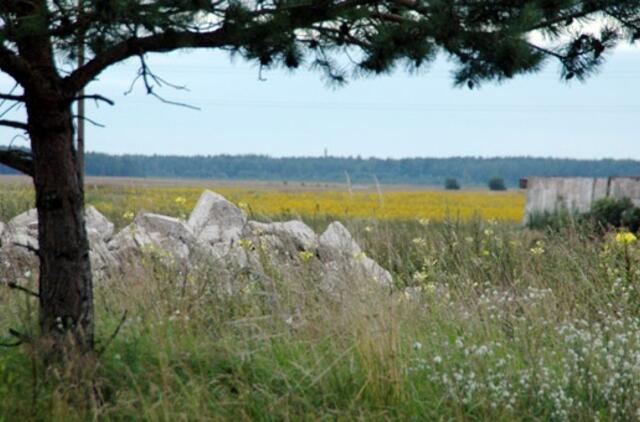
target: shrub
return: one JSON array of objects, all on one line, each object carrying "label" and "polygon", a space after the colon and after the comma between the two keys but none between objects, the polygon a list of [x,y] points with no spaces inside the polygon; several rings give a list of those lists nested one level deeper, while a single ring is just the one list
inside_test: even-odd
[{"label": "shrub", "polygon": [[538,230],[548,230],[558,232],[565,228],[570,227],[578,228],[583,227],[588,228],[585,223],[589,222],[584,215],[577,212],[570,211],[565,208],[552,212],[547,211],[534,213],[527,218],[526,225],[528,228]]},{"label": "shrub", "polygon": [[506,183],[505,185],[504,179],[503,179],[499,177],[494,177],[489,180],[488,185],[489,189],[493,191],[503,191],[507,190]]},{"label": "shrub", "polygon": [[460,185],[456,178],[447,178],[444,185],[446,190],[458,190],[460,189]]},{"label": "shrub", "polygon": [[632,218],[633,210],[635,207],[629,198],[618,199],[612,198],[604,198],[595,202],[592,206],[589,214],[593,221],[604,228],[609,227],[621,227],[623,224],[623,214],[627,214],[627,219]]},{"label": "shrub", "polygon": [[530,216],[527,222],[528,227],[534,229],[549,229],[556,231],[568,226],[580,226],[590,231],[600,231],[612,228],[619,228],[624,227],[632,232],[637,232],[640,228],[640,208],[636,207],[629,198],[618,199],[614,198],[604,198],[595,202],[592,206],[590,211],[585,213],[573,212],[565,209],[561,209],[554,212],[537,213]]},{"label": "shrub", "polygon": [[621,218],[621,225],[627,228],[632,232],[638,232],[640,229],[640,208],[634,206],[633,208],[627,209],[622,213]]}]

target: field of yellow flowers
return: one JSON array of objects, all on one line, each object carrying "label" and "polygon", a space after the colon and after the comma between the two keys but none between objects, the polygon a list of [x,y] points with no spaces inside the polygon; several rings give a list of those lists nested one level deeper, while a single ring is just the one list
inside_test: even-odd
[{"label": "field of yellow flowers", "polygon": [[[521,191],[498,192],[480,191],[459,191],[455,192],[420,190],[404,190],[379,192],[355,192],[339,191],[332,188],[325,190],[292,190],[222,186],[212,185],[205,188],[216,191],[246,210],[250,214],[274,217],[297,217],[329,216],[339,218],[414,219],[429,219],[438,220],[448,217],[465,220],[475,216],[487,219],[522,221],[525,197]],[[86,192],[87,202],[109,217],[117,224],[124,224],[142,210],[184,218],[188,215],[205,187],[178,186],[146,186],[133,183],[128,185],[88,185]],[[5,220],[33,205],[33,189],[23,185],[0,184],[0,220]]]}]

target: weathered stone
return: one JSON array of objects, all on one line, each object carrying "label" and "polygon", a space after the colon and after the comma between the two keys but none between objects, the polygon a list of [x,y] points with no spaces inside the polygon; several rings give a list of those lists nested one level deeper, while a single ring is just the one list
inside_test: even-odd
[{"label": "weathered stone", "polygon": [[14,227],[22,227],[29,228],[37,230],[38,217],[36,209],[31,209],[16,216],[10,220],[8,225]]},{"label": "weathered stone", "polygon": [[37,239],[38,235],[38,219],[37,212],[35,209],[31,209],[18,215],[9,221],[5,230],[11,234],[20,233]]},{"label": "weathered stone", "polygon": [[385,286],[391,287],[393,284],[393,278],[389,271],[380,266],[376,261],[370,258],[365,256],[366,257],[357,258],[365,276],[378,283]]},{"label": "weathered stone", "polygon": [[113,236],[114,230],[114,224],[111,222],[94,207],[92,206],[87,206],[85,209],[85,219],[87,230],[95,230],[99,235],[102,240],[107,241]]},{"label": "weathered stone", "polygon": [[16,279],[22,278],[33,270],[37,268],[38,262],[37,256],[30,250],[24,247],[10,243],[4,243],[0,249],[0,283],[18,280]]},{"label": "weathered stone", "polygon": [[[36,250],[38,249],[38,217],[36,209],[31,209],[15,217],[7,224],[4,235],[9,236],[3,240],[6,243],[14,243],[25,246],[26,245]],[[102,240],[109,240],[113,234],[114,229],[114,225],[92,206],[88,206],[85,210],[85,220],[88,233],[91,229],[98,233]]]},{"label": "weathered stone", "polygon": [[[25,254],[33,254],[33,252],[38,250],[38,241],[37,214],[34,210],[30,210],[15,217],[6,225],[0,238],[0,244],[6,249],[5,253],[9,254],[9,249],[17,248],[11,254],[27,257]],[[23,261],[28,260],[22,259]]]},{"label": "weathered stone", "polygon": [[252,234],[263,237],[263,235],[272,235],[277,237],[290,239],[295,245],[298,250],[311,251],[315,251],[318,247],[318,238],[315,232],[303,222],[298,220],[292,220],[285,222],[262,223],[251,221],[247,225]]},{"label": "weathered stone", "polygon": [[29,271],[37,266],[38,262],[38,256],[34,253],[38,250],[37,215],[35,210],[30,210],[15,217],[6,224],[0,236],[0,268],[3,281],[11,280],[17,277],[23,277],[24,273]]},{"label": "weathered stone", "polygon": [[360,255],[362,251],[358,244],[356,243],[351,234],[340,222],[332,222],[322,234],[319,238],[319,253],[322,260],[326,262],[341,259],[351,259]]},{"label": "weathered stone", "polygon": [[326,285],[335,285],[342,278],[343,283],[347,279],[359,278],[367,280],[372,280],[382,285],[389,286],[393,283],[392,275],[375,261],[364,254],[361,249],[348,230],[339,222],[332,222],[325,231],[319,238],[319,247],[318,251],[321,259],[325,264],[326,275],[324,278]]},{"label": "weathered stone", "polygon": [[124,261],[131,258],[131,256],[139,253],[141,247],[151,241],[146,233],[142,233],[140,228],[136,225],[132,223],[124,228],[114,236],[107,244],[108,250],[113,253],[114,257],[120,262]]},{"label": "weathered stone", "polygon": [[191,244],[195,243],[195,237],[191,229],[184,221],[171,217],[150,213],[145,213],[137,216],[133,223],[135,224],[143,229],[148,233],[153,236],[172,238],[179,240],[186,244]]},{"label": "weathered stone", "polygon": [[112,273],[119,268],[119,263],[113,254],[109,249],[107,244],[103,238],[103,234],[93,229],[88,229],[88,235],[90,246],[90,258],[92,271],[96,280],[100,280],[106,278],[108,274]]},{"label": "weathered stone", "polygon": [[133,223],[126,227],[108,243],[108,248],[120,260],[127,259],[146,249],[155,247],[162,251],[166,252],[179,261],[184,263],[188,261],[190,250],[195,244],[195,237],[189,227],[182,221],[174,218],[155,214],[145,213],[137,216]]},{"label": "weathered stone", "polygon": [[[373,281],[386,286],[392,285],[391,275],[373,260],[365,256],[347,229],[338,222],[333,222],[319,238],[305,223],[297,220],[271,223],[247,222],[245,213],[220,195],[207,191],[201,197],[188,222],[158,214],[140,213],[128,227],[113,235],[113,225],[92,206],[86,208],[87,233],[89,238],[91,263],[95,278],[99,280],[107,277],[117,270],[124,271],[146,253],[151,252],[164,263],[184,265],[205,265],[224,275],[228,280],[220,282],[231,292],[242,288],[242,280],[253,279],[269,282],[278,273],[295,280],[302,278],[311,283],[320,282],[324,290],[348,289],[354,280]],[[30,210],[12,219],[7,225],[0,224],[0,275],[7,277],[16,276],[37,266],[38,232],[37,212]]]},{"label": "weathered stone", "polygon": [[393,278],[389,272],[377,264],[374,260],[363,255],[355,258],[336,260],[325,262],[323,266],[322,283],[323,288],[329,291],[346,288],[357,281],[372,282],[382,286],[389,287],[393,286]]},{"label": "weathered stone", "polygon": [[239,240],[242,232],[247,220],[245,214],[242,210],[219,194],[209,191],[205,191],[200,197],[188,220],[188,224],[191,229],[199,241],[210,244],[222,242],[231,242]]}]

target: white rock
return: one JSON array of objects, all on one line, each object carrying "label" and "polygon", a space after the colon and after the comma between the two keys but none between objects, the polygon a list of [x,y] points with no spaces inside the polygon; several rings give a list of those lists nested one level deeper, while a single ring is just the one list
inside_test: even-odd
[{"label": "white rock", "polygon": [[16,230],[12,232],[8,230],[6,234],[2,243],[8,245],[12,245],[21,247],[25,249],[33,251],[37,251],[39,247],[38,240],[30,235],[24,230]]},{"label": "white rock", "polygon": [[1,242],[3,231],[4,233],[5,225],[4,223],[0,221],[0,247],[2,244]]},{"label": "white rock", "polygon": [[364,257],[360,258],[355,258],[358,260],[363,272],[365,276],[378,283],[385,286],[391,287],[393,284],[393,278],[389,271],[380,266],[376,261],[368,257]]},{"label": "white rock", "polygon": [[366,282],[372,282],[385,287],[391,287],[393,284],[393,279],[390,273],[379,265],[372,259],[365,256],[361,256],[357,258],[345,259],[331,261],[323,263],[322,285],[324,289],[331,291],[346,288],[356,281]]},{"label": "white rock", "polygon": [[[9,243],[13,243],[21,245],[27,245],[37,250],[38,248],[38,217],[36,209],[31,209],[13,218],[6,226],[4,232],[5,238],[0,242]],[[92,206],[88,206],[85,210],[85,220],[87,231],[95,230],[103,240],[107,240],[112,237],[115,226]]]},{"label": "white rock", "polygon": [[211,244],[222,242],[231,242],[239,240],[247,219],[245,214],[242,210],[219,194],[209,191],[205,191],[200,197],[189,218],[188,225],[191,229],[199,241]]},{"label": "white rock", "polygon": [[158,236],[164,238],[171,238],[182,241],[183,243],[190,244],[195,243],[195,237],[191,229],[184,221],[171,217],[150,213],[144,213],[137,216],[134,223],[152,236]]},{"label": "white rock", "polygon": [[351,278],[356,277],[377,282],[379,284],[386,286],[392,286],[393,280],[391,274],[372,259],[364,255],[360,247],[355,241],[349,231],[340,222],[332,222],[325,231],[319,238],[319,254],[321,259],[325,264],[326,274],[325,279],[325,283],[329,285],[336,285],[339,275],[347,274],[347,278]]},{"label": "white rock", "polygon": [[38,249],[38,237],[37,214],[35,208],[17,216],[10,220],[5,227],[0,238],[0,245],[7,248],[18,247],[19,254],[26,253],[33,253],[33,251]]},{"label": "white rock", "polygon": [[253,235],[261,236],[268,235],[272,235],[279,238],[286,238],[292,241],[299,250],[314,251],[318,248],[318,238],[315,232],[303,222],[298,220],[294,220],[285,222],[262,223],[251,221],[247,225]]},{"label": "white rock", "polygon": [[109,249],[120,263],[122,263],[133,256],[139,253],[142,246],[151,242],[151,240],[147,234],[141,232],[141,229],[134,224],[130,224],[115,234],[107,244],[108,249]]},{"label": "white rock", "polygon": [[164,252],[168,253],[174,258],[183,263],[188,261],[191,249],[195,244],[195,238],[191,230],[183,221],[174,218],[155,214],[145,213],[137,216],[133,223],[126,227],[119,233],[115,235],[108,244],[108,248],[118,260],[126,260],[146,249],[155,247]]},{"label": "white rock", "polygon": [[100,235],[101,240],[108,241],[113,236],[114,230],[114,224],[112,223],[93,206],[87,206],[85,209],[85,220],[86,226],[88,231],[93,230]]},{"label": "white rock", "polygon": [[9,226],[18,227],[24,227],[37,228],[38,218],[37,211],[35,208],[24,212],[16,216],[9,221]]},{"label": "white rock", "polygon": [[358,244],[356,243],[351,234],[340,222],[332,222],[322,234],[319,238],[319,252],[320,256],[323,261],[330,261],[340,259],[350,259],[355,257],[361,255],[362,251]]},{"label": "white rock", "polygon": [[114,255],[108,248],[107,244],[103,239],[103,234],[93,229],[88,229],[88,235],[90,246],[90,258],[92,271],[96,279],[99,280],[104,278],[111,272],[119,268],[119,264]]},{"label": "white rock", "polygon": [[15,233],[19,232],[37,239],[38,235],[38,217],[36,209],[31,209],[18,215],[9,221],[5,230],[9,232]]}]

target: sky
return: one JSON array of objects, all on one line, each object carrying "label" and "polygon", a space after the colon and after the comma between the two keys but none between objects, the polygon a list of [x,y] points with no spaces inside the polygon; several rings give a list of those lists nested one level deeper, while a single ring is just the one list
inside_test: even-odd
[{"label": "sky", "polygon": [[[568,84],[560,80],[558,64],[551,62],[538,74],[521,76],[501,84],[488,83],[474,90],[453,87],[450,63],[442,57],[419,75],[410,75],[401,70],[385,76],[352,79],[346,86],[336,89],[328,87],[319,73],[302,70],[291,72],[283,70],[265,72],[261,81],[256,66],[218,51],[181,52],[148,57],[153,71],[172,84],[187,86],[188,91],[164,87],[156,92],[169,100],[188,103],[201,109],[196,110],[165,104],[148,95],[140,82],[126,95],[139,67],[134,60],[114,66],[89,86],[87,93],[98,93],[114,100],[115,106],[87,104],[88,117],[105,127],[87,126],[87,150],[118,154],[206,155],[223,154],[264,154],[272,156],[322,156],[327,151],[329,155],[392,158],[413,157],[484,156],[529,156],[591,158],[640,158],[640,140],[638,129],[640,118],[640,49],[624,47],[609,54],[601,72],[584,83],[573,81]],[[10,130],[0,129],[0,145],[27,145]],[[8,79],[0,77],[0,88],[6,90],[11,87]],[[5,117],[20,118],[19,113]]]}]

